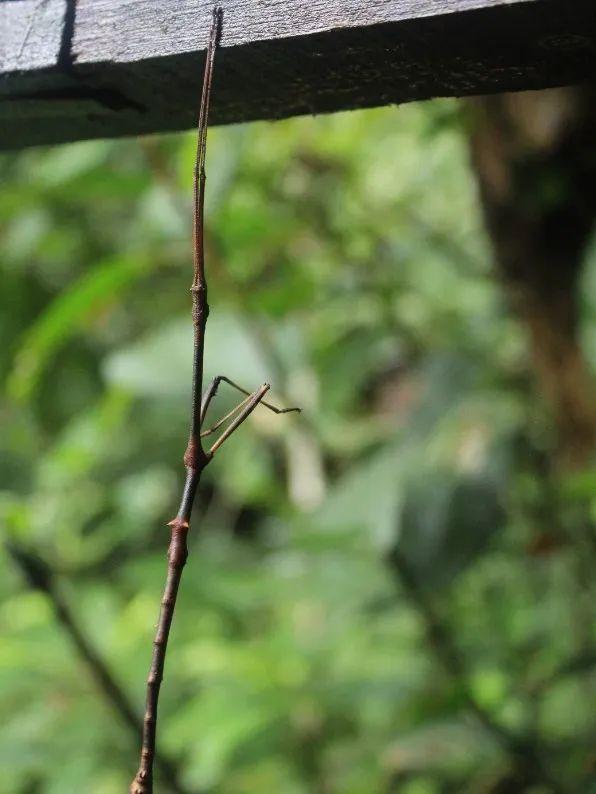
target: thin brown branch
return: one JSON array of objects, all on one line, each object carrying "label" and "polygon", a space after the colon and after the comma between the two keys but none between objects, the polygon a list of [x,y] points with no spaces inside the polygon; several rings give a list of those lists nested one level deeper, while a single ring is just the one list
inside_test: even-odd
[{"label": "thin brown branch", "polygon": [[170,523],[171,536],[168,554],[168,570],[155,637],[151,664],[147,682],[146,708],[143,722],[141,758],[139,768],[130,786],[130,794],[153,794],[153,769],[156,747],[157,713],[160,687],[162,681],[169,635],[182,573],[188,555],[187,540],[192,509],[201,474],[211,458],[203,450],[200,433],[204,404],[208,405],[210,397],[201,398],[203,374],[204,337],[208,313],[207,290],[204,262],[204,200],[206,176],[205,165],[208,118],[215,52],[221,30],[222,10],[215,7],[207,51],[198,126],[197,152],[194,174],[193,203],[193,279],[191,288],[194,337],[191,417],[189,439],[184,458],[186,479],[178,513]]},{"label": "thin brown branch", "polygon": [[[204,203],[206,176],[205,165],[209,107],[215,54],[221,31],[222,8],[215,8],[207,52],[199,117],[196,161],[194,172],[193,207],[193,279],[191,288],[194,337],[191,415],[189,438],[184,457],[186,479],[177,515],[169,524],[171,530],[166,584],[162,598],[147,684],[146,705],[142,734],[142,748],[139,768],[130,786],[130,794],[153,794],[153,770],[156,748],[157,714],[159,694],[164,671],[167,645],[183,569],[188,555],[187,539],[193,505],[202,473],[216,451],[245,420],[261,401],[270,386],[266,383],[238,407],[238,413],[207,453],[202,446],[201,431],[203,422],[209,406],[216,394],[219,384],[223,380],[246,392],[223,376],[214,379],[202,396],[204,343],[206,324],[209,310],[204,255]],[[289,409],[278,409],[267,403],[267,408],[283,414]]]},{"label": "thin brown branch", "polygon": [[[136,742],[142,723],[125,691],[87,637],[57,585],[55,573],[46,561],[31,551],[11,541],[6,547],[13,561],[17,565],[30,588],[42,592],[51,604],[57,620],[72,643],[98,689],[110,707],[114,710]],[[166,787],[175,794],[190,794],[180,781],[180,773],[175,762],[162,753],[157,753],[155,762]]]},{"label": "thin brown branch", "polygon": [[[197,469],[201,463],[205,465],[204,456],[200,437],[201,415],[201,403],[205,328],[209,311],[204,255],[204,202],[206,179],[205,164],[209,106],[212,82],[215,52],[220,34],[222,14],[221,8],[215,8],[213,14],[213,21],[208,46],[199,116],[196,158],[193,185],[193,280],[191,288],[194,335],[192,404],[190,435],[184,462],[187,467]],[[189,511],[186,521],[191,516]]]}]

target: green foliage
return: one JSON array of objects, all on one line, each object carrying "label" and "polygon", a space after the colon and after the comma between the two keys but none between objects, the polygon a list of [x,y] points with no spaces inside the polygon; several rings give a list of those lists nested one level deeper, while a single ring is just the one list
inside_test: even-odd
[{"label": "green foliage", "polygon": [[[567,538],[578,516],[595,515],[593,470],[546,482],[526,450],[545,449],[543,410],[527,390],[525,342],[492,276],[457,104],[440,103],[212,130],[209,143],[207,259],[212,313],[208,323],[206,375],[224,373],[250,388],[270,379],[276,403],[302,405],[303,414],[277,417],[261,409],[207,470],[169,651],[161,710],[160,743],[178,761],[187,787],[227,794],[332,792],[337,794],[483,792],[510,764],[494,736],[473,721],[463,682],[443,668],[426,635],[424,616],[388,559],[396,544],[465,658],[472,695],[506,730],[539,735],[555,774],[573,791],[586,791],[596,714],[593,549],[582,534]],[[0,160],[2,432],[0,436],[0,518],[5,536],[36,550],[51,565],[74,616],[140,711],[165,563],[166,523],[176,506],[186,436],[190,382],[190,197],[195,138],[190,134],[133,141],[91,143],[6,155]],[[12,561],[2,556],[0,661],[3,731],[0,792],[52,794],[92,790],[100,794],[122,793],[136,767],[137,739],[119,719],[75,651],[44,594],[28,590]],[[539,556],[535,540],[562,532],[563,539]],[[586,304],[583,334],[594,339],[596,313]],[[222,413],[233,405],[234,395],[223,387],[217,405]]]}]

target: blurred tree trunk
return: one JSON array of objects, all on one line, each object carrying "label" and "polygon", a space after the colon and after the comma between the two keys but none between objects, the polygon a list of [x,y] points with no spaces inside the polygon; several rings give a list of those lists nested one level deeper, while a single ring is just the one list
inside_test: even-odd
[{"label": "blurred tree trunk", "polygon": [[578,286],[584,254],[596,217],[596,92],[587,86],[484,97],[470,100],[472,111],[471,149],[488,231],[494,251],[497,269],[508,293],[512,308],[527,328],[533,364],[540,389],[552,407],[558,445],[559,461],[563,466],[580,467],[592,452],[596,442],[596,412],[594,404],[594,387],[578,339]]}]

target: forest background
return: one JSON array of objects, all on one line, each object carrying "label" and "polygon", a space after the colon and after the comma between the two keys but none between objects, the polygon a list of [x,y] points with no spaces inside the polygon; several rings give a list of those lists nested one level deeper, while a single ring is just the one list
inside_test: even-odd
[{"label": "forest background", "polygon": [[[273,401],[304,410],[279,418],[260,408],[207,470],[169,651],[161,707],[160,746],[167,759],[158,791],[304,794],[590,792],[596,766],[595,500],[593,371],[596,342],[596,245],[592,233],[596,127],[586,91],[567,89],[461,103],[454,100],[213,129],[209,137],[206,246],[211,309],[207,335],[206,377],[223,373],[249,388],[270,380]],[[167,529],[179,492],[187,427],[192,333],[189,313],[191,198],[194,133],[131,140],[87,142],[2,155],[0,199],[0,517],[3,539],[0,585],[1,779],[2,794],[62,794],[123,792],[135,768],[144,685],[164,568]],[[221,392],[221,411],[233,406],[234,393]]]}]

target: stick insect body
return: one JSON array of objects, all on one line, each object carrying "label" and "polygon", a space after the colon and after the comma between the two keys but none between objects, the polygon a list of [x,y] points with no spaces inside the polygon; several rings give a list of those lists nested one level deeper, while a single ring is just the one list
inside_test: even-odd
[{"label": "stick insect body", "polygon": [[[184,458],[186,477],[178,513],[169,523],[171,537],[168,552],[168,570],[154,642],[152,659],[147,681],[146,708],[143,724],[141,757],[139,768],[130,786],[130,794],[153,794],[153,767],[155,758],[158,697],[163,676],[167,645],[183,568],[188,555],[187,540],[193,504],[202,473],[220,447],[260,404],[279,414],[299,410],[295,408],[283,409],[266,402],[264,397],[270,387],[266,382],[251,393],[223,375],[216,376],[202,395],[204,340],[208,311],[204,250],[204,203],[206,176],[205,165],[208,118],[215,53],[221,33],[222,8],[215,8],[207,52],[198,124],[197,152],[194,174],[193,207],[193,248],[192,315],[194,332],[193,375],[190,434]],[[208,429],[203,429],[205,417],[221,383],[225,383],[245,395],[245,399]],[[208,449],[203,446],[203,439],[212,435],[229,421],[229,423]]]}]

